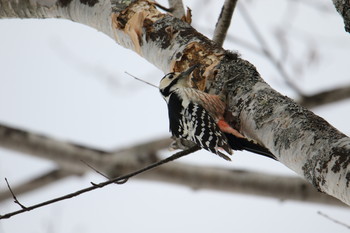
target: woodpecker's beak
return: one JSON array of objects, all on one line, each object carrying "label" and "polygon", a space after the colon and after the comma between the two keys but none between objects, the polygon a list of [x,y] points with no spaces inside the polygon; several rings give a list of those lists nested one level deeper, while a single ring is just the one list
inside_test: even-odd
[{"label": "woodpecker's beak", "polygon": [[191,75],[191,74],[194,70],[195,69],[200,66],[198,65],[200,64],[196,64],[196,65],[190,67],[185,71],[180,74],[182,77],[187,77]]}]

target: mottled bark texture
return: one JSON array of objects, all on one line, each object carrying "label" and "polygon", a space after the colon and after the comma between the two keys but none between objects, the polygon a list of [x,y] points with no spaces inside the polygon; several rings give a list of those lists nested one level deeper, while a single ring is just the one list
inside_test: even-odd
[{"label": "mottled bark texture", "polygon": [[350,0],[333,0],[335,7],[339,14],[343,17],[345,29],[348,32],[350,32]]},{"label": "mottled bark texture", "polygon": [[0,0],[0,18],[61,18],[84,24],[92,27],[104,33],[113,38],[113,34],[111,26],[111,20],[110,16],[112,11],[112,6],[110,1],[102,0],[103,1],[93,0],[18,0],[14,1],[12,0]]},{"label": "mottled bark texture", "polygon": [[[188,24],[170,15],[165,15],[159,12],[154,4],[145,0],[135,1],[116,1],[111,3],[112,9],[108,8],[109,2],[102,0],[95,4],[88,4],[74,0],[63,4],[62,0],[49,7],[43,6],[41,2],[36,2],[35,9],[31,8],[29,13],[24,16],[37,15],[31,12],[37,9],[43,17],[50,17],[54,11],[54,17],[63,17],[92,26],[104,32],[117,41],[120,45],[133,50],[166,73],[170,71],[182,71],[192,65],[201,64],[200,68],[194,74],[193,82],[195,87],[208,92],[220,94],[226,97],[227,109],[226,120],[243,134],[267,147],[281,162],[309,181],[319,190],[333,196],[350,205],[349,185],[350,181],[349,163],[350,159],[350,139],[334,128],[321,118],[275,91],[262,80],[255,67],[235,54],[224,50],[210,40],[199,33]],[[0,8],[6,6],[15,4],[14,1],[0,0]],[[0,10],[0,16],[11,16],[11,11]],[[98,17],[90,12],[105,12]],[[19,3],[26,0],[19,0],[15,7],[19,7]],[[81,12],[77,15],[74,11]]]},{"label": "mottled bark texture", "polygon": [[267,147],[278,159],[282,163],[290,168],[313,184],[319,190],[332,195],[349,204],[349,188],[350,174],[349,170],[350,154],[350,139],[333,127],[323,119],[310,111],[298,105],[293,101],[287,97],[283,96],[272,89],[263,81],[253,65],[239,58],[233,60],[229,57],[222,60],[217,77],[219,79],[230,80],[226,87],[228,109],[232,118],[232,124],[245,135],[256,140]]}]

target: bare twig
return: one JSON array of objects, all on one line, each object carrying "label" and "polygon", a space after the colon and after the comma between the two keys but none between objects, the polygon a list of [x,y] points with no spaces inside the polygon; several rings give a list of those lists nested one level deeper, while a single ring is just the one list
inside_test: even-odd
[{"label": "bare twig", "polygon": [[14,200],[14,203],[18,204],[24,211],[25,209],[26,211],[27,207],[20,203],[12,190],[6,177],[5,180],[7,184],[8,188],[11,193],[12,196]]},{"label": "bare twig", "polygon": [[[17,202],[16,203],[20,205],[23,209],[16,211],[12,212],[2,215],[0,215],[0,219],[4,219],[9,218],[15,215],[36,209],[54,203],[67,199],[75,197],[87,192],[115,183],[121,184],[121,182],[124,183],[130,178],[139,174],[147,171],[164,164],[172,161],[189,154],[195,152],[201,148],[197,146],[193,147],[183,151],[178,152],[167,158],[152,164],[148,166],[138,170],[122,176],[103,182],[96,184],[92,183],[92,186],[77,191],[63,196],[46,201],[32,206],[26,207]],[[15,197],[14,195],[15,200],[17,200]]]},{"label": "bare twig", "polygon": [[[104,177],[108,180],[112,179],[111,178],[99,171],[91,165],[86,162],[82,160],[81,160],[82,162],[97,173]],[[117,184],[123,184],[127,182],[128,180],[129,179],[125,179],[123,180],[114,182]],[[90,182],[91,184],[95,186],[99,186],[100,185],[93,182]]]},{"label": "bare twig", "polygon": [[93,170],[97,173],[104,177],[105,178],[109,180],[110,179],[112,179],[105,174],[98,170],[88,163],[83,160],[80,161],[82,162],[87,166]]},{"label": "bare twig", "polygon": [[335,223],[343,226],[349,229],[350,229],[350,225],[346,224],[335,219],[330,217],[329,216],[325,214],[320,211],[317,212],[317,213],[322,216],[331,221]]},{"label": "bare twig", "polygon": [[227,32],[230,25],[232,16],[237,2],[237,0],[225,0],[223,7],[222,7],[220,15],[214,31],[213,40],[214,41],[220,46],[222,46],[226,37]]},{"label": "bare twig", "polygon": [[[109,177],[105,174],[104,174],[95,168],[93,166],[82,160],[80,160],[84,163],[86,163],[84,164],[93,170],[98,174],[99,174],[108,180],[112,179]],[[123,180],[119,180],[114,183],[118,184],[123,184],[127,182],[128,180],[129,179],[125,179]],[[100,185],[93,182],[90,182],[91,184],[95,186],[99,186]]]},{"label": "bare twig", "polygon": [[157,86],[153,84],[139,78],[125,71],[125,73],[137,80],[147,84],[153,87],[158,88]]},{"label": "bare twig", "polygon": [[[17,195],[19,195],[40,188],[58,181],[64,178],[75,175],[82,175],[82,173],[76,173],[62,168],[58,168],[41,175],[25,183],[15,186],[12,187],[13,192]],[[0,192],[0,202],[7,199],[11,197],[11,193],[10,193],[6,190],[7,191],[3,190],[5,191]]]},{"label": "bare twig", "polygon": [[169,7],[171,10],[173,15],[176,17],[181,19],[181,18],[186,15],[185,14],[184,8],[182,0],[168,0],[169,6]]},{"label": "bare twig", "polygon": [[300,88],[296,85],[294,83],[283,66],[274,56],[271,51],[271,50],[268,45],[255,23],[242,3],[241,3],[237,6],[241,13],[243,18],[246,22],[253,33],[260,44],[262,51],[268,59],[276,68],[281,75],[285,80],[285,81],[292,89],[300,95],[298,96],[304,96],[304,95]]}]

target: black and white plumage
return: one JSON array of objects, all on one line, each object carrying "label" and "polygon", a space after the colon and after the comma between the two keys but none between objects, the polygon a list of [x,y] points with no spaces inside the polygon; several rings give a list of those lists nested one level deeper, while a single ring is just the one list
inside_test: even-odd
[{"label": "black and white plumage", "polygon": [[193,66],[181,73],[170,73],[164,76],[161,81],[159,87],[161,93],[168,105],[168,109],[170,128],[173,136],[191,141],[203,148],[222,157],[227,160],[231,159],[219,150],[223,150],[232,155],[232,150],[241,150],[245,149],[252,152],[261,154],[275,159],[275,157],[265,148],[247,139],[237,131],[232,128],[224,121],[223,117],[225,110],[225,105],[219,96],[209,94],[191,87],[189,76],[197,66]]}]

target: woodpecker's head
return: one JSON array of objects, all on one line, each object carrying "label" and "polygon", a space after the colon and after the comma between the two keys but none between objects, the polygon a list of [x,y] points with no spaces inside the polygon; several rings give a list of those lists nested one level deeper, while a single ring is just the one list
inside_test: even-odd
[{"label": "woodpecker's head", "polygon": [[185,71],[181,73],[177,72],[168,73],[161,79],[159,87],[161,93],[166,100],[176,89],[183,87],[191,87],[190,81],[190,77],[194,69],[198,67],[198,65],[194,65],[189,68]]}]

